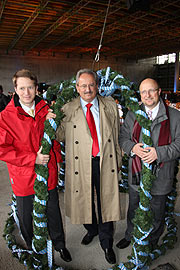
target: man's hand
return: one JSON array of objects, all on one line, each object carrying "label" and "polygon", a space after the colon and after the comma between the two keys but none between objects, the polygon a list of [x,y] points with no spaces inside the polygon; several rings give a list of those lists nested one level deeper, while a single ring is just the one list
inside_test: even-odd
[{"label": "man's hand", "polygon": [[146,147],[145,150],[149,152],[147,152],[145,153],[142,159],[143,161],[149,164],[150,164],[154,161],[157,160],[158,156],[157,158],[157,153],[155,148],[153,147]]},{"label": "man's hand", "polygon": [[48,163],[50,156],[49,155],[45,155],[41,154],[42,149],[42,145],[37,153],[36,161],[35,164],[46,165]]},{"label": "man's hand", "polygon": [[132,149],[132,152],[136,154],[136,155],[142,159],[143,159],[144,156],[147,151],[147,149],[146,151],[143,147],[143,143],[137,143],[137,145],[136,143]]},{"label": "man's hand", "polygon": [[56,118],[56,114],[54,114],[52,109],[48,109],[48,114],[46,116],[46,120],[48,120],[52,118]]}]

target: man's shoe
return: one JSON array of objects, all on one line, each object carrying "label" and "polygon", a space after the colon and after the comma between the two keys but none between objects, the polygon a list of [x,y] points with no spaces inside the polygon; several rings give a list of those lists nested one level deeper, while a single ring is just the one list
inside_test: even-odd
[{"label": "man's shoe", "polygon": [[116,257],[114,252],[112,248],[108,248],[104,250],[105,254],[105,257],[108,263],[111,264],[115,264],[116,262]]},{"label": "man's shoe", "polygon": [[82,245],[87,245],[91,243],[94,237],[95,236],[93,236],[88,233],[87,233],[83,238],[81,242]]},{"label": "man's shoe", "polygon": [[131,242],[132,241],[129,241],[124,238],[120,240],[116,245],[119,249],[123,249],[129,246]]},{"label": "man's shoe", "polygon": [[72,259],[70,253],[67,249],[68,248],[63,248],[59,250],[58,250],[60,254],[60,256],[64,261],[68,262],[72,261]]}]

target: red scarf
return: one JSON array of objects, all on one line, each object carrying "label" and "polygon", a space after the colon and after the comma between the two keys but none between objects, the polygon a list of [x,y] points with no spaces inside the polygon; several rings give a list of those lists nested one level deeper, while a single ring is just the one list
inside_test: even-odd
[{"label": "red scarf", "polygon": [[[166,111],[167,119],[161,122],[160,134],[159,135],[158,146],[161,146],[170,144],[171,142],[170,125],[168,108],[166,104],[164,104]],[[135,155],[132,161],[132,170],[133,184],[138,185],[139,185],[140,181],[141,165],[141,159],[136,155]],[[135,120],[133,130],[132,138],[135,143],[139,143],[139,139],[142,127],[141,127],[137,121],[138,120]],[[161,168],[163,165],[163,163],[161,163],[160,166]]]}]

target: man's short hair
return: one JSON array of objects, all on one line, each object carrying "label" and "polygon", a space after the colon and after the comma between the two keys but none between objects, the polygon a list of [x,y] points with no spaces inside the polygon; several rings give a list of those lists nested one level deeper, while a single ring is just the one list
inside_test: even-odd
[{"label": "man's short hair", "polygon": [[21,77],[28,78],[33,81],[34,81],[34,85],[37,86],[38,84],[37,76],[30,71],[26,69],[22,69],[18,71],[14,74],[12,81],[13,79],[13,83],[14,87],[17,87],[17,79]]},{"label": "man's short hair", "polygon": [[79,82],[79,79],[82,74],[88,74],[93,76],[96,83],[98,85],[99,80],[97,75],[96,72],[95,72],[90,69],[85,68],[87,69],[82,69],[77,72],[76,79],[76,84],[80,83]]}]

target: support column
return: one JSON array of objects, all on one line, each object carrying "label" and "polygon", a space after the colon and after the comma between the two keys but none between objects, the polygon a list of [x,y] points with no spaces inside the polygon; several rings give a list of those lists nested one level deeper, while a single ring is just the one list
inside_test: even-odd
[{"label": "support column", "polygon": [[179,53],[180,52],[176,53],[175,67],[174,82],[174,92],[175,92],[179,90]]}]

